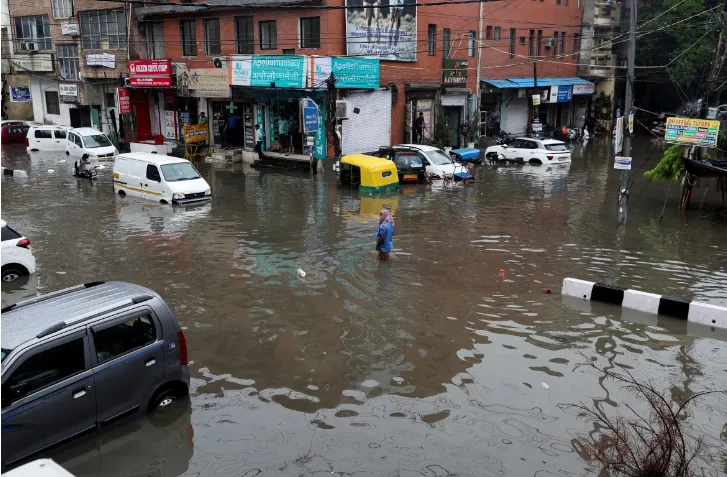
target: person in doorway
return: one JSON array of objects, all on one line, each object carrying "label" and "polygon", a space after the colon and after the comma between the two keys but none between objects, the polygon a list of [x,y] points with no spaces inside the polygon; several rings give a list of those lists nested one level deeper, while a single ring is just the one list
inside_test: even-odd
[{"label": "person in doorway", "polygon": [[414,139],[416,144],[421,144],[423,132],[425,124],[425,120],[423,114],[423,112],[419,112],[419,114],[414,123]]},{"label": "person in doorway", "polygon": [[263,132],[261,128],[260,124],[256,124],[255,127],[256,141],[255,145],[254,150],[258,155],[258,159],[262,157]]},{"label": "person in doorway", "polygon": [[287,152],[289,148],[289,134],[288,129],[289,125],[288,121],[285,117],[281,117],[278,121],[278,138],[281,148],[281,152]]},{"label": "person in doorway", "polygon": [[376,245],[376,249],[379,254],[379,259],[385,261],[389,259],[389,255],[393,247],[393,236],[395,231],[394,226],[394,221],[390,211],[387,209],[382,209],[380,212],[379,225],[376,238],[377,243]]},{"label": "person in doorway", "polygon": [[230,146],[235,147],[238,142],[237,133],[239,118],[234,112],[229,115],[227,123],[227,141],[228,147]]},{"label": "person in doorway", "polygon": [[200,115],[199,120],[199,124],[204,124],[208,123],[208,119],[205,113],[206,112],[201,112]]},{"label": "person in doorway", "polygon": [[469,120],[466,120],[465,123],[460,126],[460,147],[464,148],[467,144],[468,139],[471,128]]},{"label": "person in doorway", "polygon": [[500,114],[499,109],[495,108],[490,115],[490,127],[492,131],[492,136],[499,134],[500,130]]}]

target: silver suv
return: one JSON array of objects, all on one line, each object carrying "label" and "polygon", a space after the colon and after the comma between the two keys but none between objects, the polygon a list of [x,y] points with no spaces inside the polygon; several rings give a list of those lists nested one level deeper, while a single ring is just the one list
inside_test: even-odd
[{"label": "silver suv", "polygon": [[59,291],[3,308],[1,344],[2,412],[2,464],[5,469],[32,455],[126,418],[138,417],[158,407],[162,407],[187,394],[189,383],[186,340],[173,312],[158,294],[141,286],[120,282],[94,282]]}]

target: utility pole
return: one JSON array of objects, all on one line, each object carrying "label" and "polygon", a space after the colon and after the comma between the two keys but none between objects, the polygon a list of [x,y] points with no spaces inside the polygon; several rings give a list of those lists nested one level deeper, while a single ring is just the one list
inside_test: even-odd
[{"label": "utility pole", "polygon": [[[634,76],[636,36],[637,16],[637,8],[638,0],[631,0],[629,30],[628,52],[627,59],[627,71],[624,110],[622,124],[627,130],[628,127],[628,121],[632,112]],[[628,170],[622,169],[620,177],[619,204],[619,227],[625,225],[627,214],[629,189],[628,191],[629,177]],[[631,135],[622,130],[623,138],[623,155],[627,157],[631,157]]]},{"label": "utility pole", "polygon": [[333,142],[336,159],[336,161],[340,160],[342,152],[341,148],[340,139],[338,133],[338,124],[336,112],[337,89],[335,85],[337,81],[333,73],[331,73],[329,78],[326,80],[328,97],[327,106],[326,134],[330,136]]}]

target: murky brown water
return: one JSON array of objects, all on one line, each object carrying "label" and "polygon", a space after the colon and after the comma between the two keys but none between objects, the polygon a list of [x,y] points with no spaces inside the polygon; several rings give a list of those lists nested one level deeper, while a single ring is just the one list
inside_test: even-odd
[{"label": "murky brown water", "polygon": [[[39,273],[19,290],[3,289],[3,303],[89,281],[108,279],[133,281],[157,290],[173,307],[186,330],[193,376],[191,398],[170,421],[140,420],[56,457],[78,476],[266,475],[545,476],[584,475],[584,463],[574,450],[573,439],[595,430],[557,405],[576,402],[599,403],[608,412],[617,412],[634,399],[593,372],[572,369],[586,355],[610,366],[630,366],[635,374],[657,380],[675,399],[706,387],[727,389],[727,332],[562,298],[559,293],[563,277],[588,279],[727,305],[727,225],[715,214],[718,198],[710,186],[695,190],[694,210],[685,216],[677,212],[678,188],[670,188],[663,220],[659,220],[668,188],[638,179],[632,191],[632,207],[623,237],[616,235],[618,173],[612,169],[607,143],[591,142],[569,168],[479,167],[477,184],[470,187],[409,187],[390,199],[359,198],[356,192],[338,189],[330,172],[314,178],[294,173],[247,171],[238,166],[202,167],[215,197],[211,204],[183,210],[113,195],[109,166],[96,184],[70,177],[72,165],[59,155],[28,155],[21,149],[3,149],[2,165],[29,170],[29,181],[2,181],[2,218],[32,239]],[[709,454],[701,464],[709,476],[727,472],[727,405],[708,398],[694,408],[688,427],[705,438]],[[381,206],[392,208],[396,222],[395,252],[390,263],[379,263],[373,247],[376,221]],[[641,143],[634,167],[639,170],[653,146]],[[296,275],[298,267],[308,272],[304,280]]]}]

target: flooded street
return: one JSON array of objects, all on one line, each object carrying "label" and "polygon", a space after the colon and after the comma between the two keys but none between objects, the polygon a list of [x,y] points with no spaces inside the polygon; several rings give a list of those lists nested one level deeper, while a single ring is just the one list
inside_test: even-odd
[{"label": "flooded street", "polygon": [[[607,142],[593,141],[563,168],[479,166],[474,186],[407,186],[391,198],[360,197],[357,191],[337,188],[333,172],[316,175],[203,164],[199,169],[214,193],[212,203],[181,209],[113,194],[110,163],[94,182],[72,178],[72,162],[59,154],[27,154],[23,148],[3,148],[2,166],[28,170],[28,180],[2,179],[2,219],[32,240],[38,271],[28,282],[14,289],[3,287],[3,306],[33,295],[96,280],[126,280],[156,289],[175,311],[187,337],[192,377],[191,397],[163,422],[152,417],[120,427],[54,457],[76,476],[276,476],[280,475],[515,476],[569,476],[586,474],[574,439],[597,432],[559,404],[597,404],[608,413],[625,412],[624,401],[643,409],[626,391],[592,370],[573,368],[591,357],[607,368],[626,367],[637,376],[655,380],[676,401],[704,389],[727,389],[727,331],[561,297],[562,278],[574,277],[727,306],[727,226],[715,210],[720,201],[712,185],[696,187],[689,214],[678,213],[679,187],[645,182],[641,174],[661,156],[651,142],[635,144],[631,208],[623,236],[617,234],[618,175]],[[727,401],[708,396],[692,408],[687,428],[704,439],[707,453],[700,465],[707,475],[727,474]],[[397,228],[391,261],[380,263],[373,247],[381,207],[392,210]]]}]

